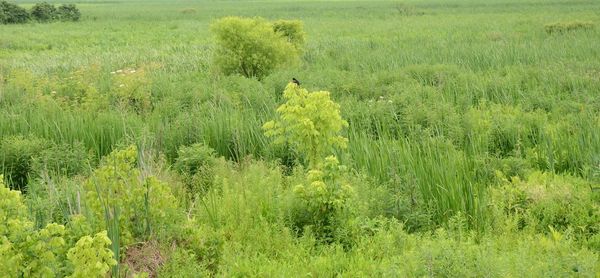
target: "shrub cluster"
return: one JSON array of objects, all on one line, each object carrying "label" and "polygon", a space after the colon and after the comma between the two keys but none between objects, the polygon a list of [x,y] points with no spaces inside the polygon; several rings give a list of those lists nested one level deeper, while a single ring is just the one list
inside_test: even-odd
[{"label": "shrub cluster", "polygon": [[261,18],[224,17],[216,22],[210,27],[217,39],[217,47],[214,59],[217,67],[225,74],[240,74],[247,77],[261,78],[269,74],[276,68],[282,65],[295,62],[300,54],[305,40],[301,21],[283,21],[269,22]]},{"label": "shrub cluster", "polygon": [[558,22],[550,24],[546,24],[544,27],[546,32],[550,34],[555,33],[562,33],[579,30],[587,30],[592,29],[594,28],[594,24],[593,22],[585,21],[572,21],[568,22]]},{"label": "shrub cluster", "polygon": [[0,24],[15,24],[26,23],[30,18],[30,16],[26,9],[20,7],[15,4],[4,1],[0,1]]},{"label": "shrub cluster", "polygon": [[29,12],[25,9],[15,4],[4,1],[0,1],[0,24],[20,24],[28,22],[31,19],[41,22],[50,22],[59,20],[64,21],[78,21],[81,16],[79,9],[73,4],[64,4],[57,8],[52,4],[45,2],[35,4]]},{"label": "shrub cluster", "polygon": [[20,192],[6,188],[0,175],[0,267],[3,271],[3,275],[10,277],[102,277],[111,267],[117,263],[113,258],[113,253],[107,248],[111,243],[105,231],[99,232],[93,236],[78,224],[83,222],[77,220],[80,216],[74,216],[70,226],[66,227],[52,222],[41,229],[36,229],[30,219],[27,208],[23,202]]}]

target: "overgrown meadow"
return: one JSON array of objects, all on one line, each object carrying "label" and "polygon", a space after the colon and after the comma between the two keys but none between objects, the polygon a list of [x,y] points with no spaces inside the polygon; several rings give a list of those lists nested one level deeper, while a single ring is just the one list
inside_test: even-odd
[{"label": "overgrown meadow", "polygon": [[[490,0],[326,1],[81,1],[49,1],[58,4],[76,4],[81,11],[80,21],[0,25],[0,203],[0,276],[17,277],[242,277],[334,277],[597,277],[600,273],[600,8],[600,1]],[[17,1],[18,5],[30,9],[35,2]],[[290,83],[294,76],[302,85]]]}]

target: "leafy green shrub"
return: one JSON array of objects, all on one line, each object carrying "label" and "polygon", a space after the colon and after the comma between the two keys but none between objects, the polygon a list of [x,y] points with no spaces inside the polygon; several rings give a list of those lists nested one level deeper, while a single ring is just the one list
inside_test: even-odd
[{"label": "leafy green shrub", "polygon": [[[81,229],[70,230],[53,222],[38,230],[34,229],[33,224],[28,218],[27,208],[23,203],[19,192],[6,188],[0,175],[0,268],[5,276],[14,277],[47,277],[64,276],[72,273],[76,277],[101,277],[105,275],[110,265],[116,263],[112,257],[112,252],[105,247],[111,243],[106,236],[106,231],[100,233],[93,238],[83,236],[74,247],[69,249],[70,238],[77,237],[82,233]],[[81,227],[81,225],[75,224],[68,227]],[[94,244],[87,244],[90,240]],[[84,275],[89,274],[94,276]]]},{"label": "leafy green shrub", "polygon": [[[113,72],[113,87],[108,95],[109,100],[111,104],[121,109],[134,112],[138,114],[147,114],[152,111],[153,107],[151,91],[151,81],[147,76],[146,68],[141,68],[135,69],[126,69]],[[89,99],[89,100],[93,106],[94,99]],[[103,97],[96,95],[94,97],[101,98]]]},{"label": "leafy green shrub", "polygon": [[58,17],[63,21],[79,21],[81,14],[79,10],[76,6],[75,4],[62,4],[58,9]]},{"label": "leafy green shrub", "polygon": [[300,211],[294,218],[296,229],[302,231],[302,229],[308,228],[321,240],[326,243],[339,242],[343,242],[347,239],[343,237],[348,231],[347,225],[349,220],[349,204],[348,200],[352,197],[353,189],[344,178],[345,166],[339,164],[338,159],[334,156],[330,156],[325,159],[324,165],[318,170],[309,170],[307,174],[305,184],[298,185],[294,188],[294,192],[300,201]]},{"label": "leafy green shrub", "polygon": [[33,158],[32,169],[34,173],[48,172],[67,176],[71,176],[82,173],[88,169],[89,165],[89,155],[82,143],[78,142],[72,145],[68,144],[48,144],[49,146],[45,149],[41,150],[38,155]]},{"label": "leafy green shrub", "polygon": [[263,128],[267,137],[274,137],[276,144],[288,144],[298,152],[307,155],[311,169],[316,169],[326,156],[332,154],[335,148],[346,148],[348,139],[339,135],[343,128],[348,126],[347,122],[343,120],[340,114],[340,105],[330,100],[330,93],[326,91],[322,91],[309,93],[306,89],[300,87],[295,84],[289,83],[284,92],[284,97],[287,101],[277,109],[278,119],[264,124]]},{"label": "leafy green shrub", "polygon": [[216,35],[217,43],[214,59],[216,66],[225,74],[240,74],[247,77],[254,77],[261,78],[269,74],[275,68],[295,61],[299,55],[299,48],[296,44],[300,43],[302,37],[297,25],[288,23],[280,24],[281,32],[275,32],[272,24],[261,18],[224,17],[211,25],[212,32]]},{"label": "leafy green shrub", "polygon": [[595,25],[594,24],[593,22],[585,21],[571,21],[569,22],[559,22],[548,24],[547,23],[544,27],[545,31],[549,34],[558,33],[562,33],[579,30],[588,30],[593,29]]},{"label": "leafy green shrub", "polygon": [[194,263],[203,269],[203,272],[217,273],[220,262],[221,263],[223,252],[224,239],[221,233],[205,226],[201,226],[191,221],[188,221],[179,228],[174,234],[174,239],[178,245],[178,249],[182,250],[186,256],[186,260],[194,258]]},{"label": "leafy green shrub", "polygon": [[272,23],[273,29],[276,33],[283,35],[289,42],[293,44],[296,49],[299,53],[302,53],[305,42],[305,33],[303,30],[303,23],[298,20],[277,20]]},{"label": "leafy green shrub", "polygon": [[37,20],[39,22],[48,22],[56,20],[60,17],[57,10],[55,6],[46,2],[36,3],[31,9],[31,12],[30,12],[33,19]]},{"label": "leafy green shrub", "polygon": [[493,189],[491,194],[492,204],[500,214],[496,218],[501,226],[507,226],[505,221],[512,222],[515,229],[529,229],[541,233],[548,232],[549,228],[571,233],[577,238],[585,241],[600,232],[600,207],[598,203],[598,197],[593,197],[591,186],[585,181],[578,178],[558,176],[550,173],[534,172],[528,176],[526,180],[515,178],[509,183],[507,179],[502,187]]},{"label": "leafy green shrub", "polygon": [[[123,150],[116,150],[107,156],[84,185],[87,192],[86,198],[87,204],[93,217],[91,221],[99,230],[108,229],[111,240],[115,241],[116,234],[111,234],[118,231],[121,246],[126,245],[137,239],[144,239],[155,234],[161,235],[166,230],[172,227],[171,223],[177,220],[176,213],[178,202],[171,192],[170,187],[153,176],[142,176],[136,164],[138,152],[136,146],[131,146]],[[111,218],[105,218],[108,214]]]},{"label": "leafy green shrub", "polygon": [[170,256],[164,265],[160,268],[158,273],[158,277],[180,278],[181,277],[210,277],[210,273],[206,269],[202,267],[202,265],[197,263],[198,259],[194,252],[187,250],[183,248],[177,248]]},{"label": "leafy green shrub", "polygon": [[48,148],[48,141],[34,137],[13,136],[3,138],[0,142],[0,167],[1,173],[5,175],[10,187],[14,189],[25,190],[28,182],[29,177],[32,173],[33,162],[35,157],[39,157],[39,154],[44,150]]},{"label": "leafy green shrub", "polygon": [[80,239],[72,249],[68,250],[67,257],[73,266],[73,273],[69,277],[75,278],[98,277],[104,277],[109,272],[110,267],[117,264],[116,260],[114,260],[112,251],[105,247],[110,245],[111,243],[106,231],[102,231],[93,237],[89,236],[85,236]]},{"label": "leafy green shrub", "polygon": [[189,193],[193,195],[206,193],[209,188],[212,181],[215,155],[215,151],[211,148],[199,143],[188,147],[181,147],[178,151],[178,157],[173,167],[183,176],[188,189]]},{"label": "leafy green shrub", "polygon": [[283,93],[286,102],[277,109],[278,118],[263,125],[266,137],[275,137],[275,143],[282,144],[288,144],[297,151],[308,156],[309,164],[309,170],[306,176],[305,184],[296,186],[294,190],[296,196],[300,201],[299,212],[293,216],[297,230],[311,229],[317,237],[327,243],[335,242],[347,221],[348,201],[352,194],[352,187],[342,178],[347,167],[339,165],[339,161],[335,156],[331,155],[336,147],[346,148],[348,139],[339,135],[342,129],[348,126],[347,122],[341,118],[339,105],[330,99],[330,93],[325,91],[311,93],[295,84],[290,82]]},{"label": "leafy green shrub", "polygon": [[30,16],[26,9],[20,7],[15,4],[4,1],[0,1],[0,24],[18,24],[25,23],[30,20]]}]

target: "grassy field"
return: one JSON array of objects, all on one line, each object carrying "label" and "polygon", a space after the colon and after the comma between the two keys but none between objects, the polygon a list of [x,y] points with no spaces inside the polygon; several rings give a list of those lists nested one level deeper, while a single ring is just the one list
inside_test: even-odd
[{"label": "grassy field", "polygon": [[[267,1],[70,1],[82,10],[80,22],[29,23],[20,25],[0,25],[0,170],[8,187],[21,190],[32,232],[54,222],[71,227],[76,215],[86,216],[87,236],[108,229],[112,252],[120,263],[110,269],[113,276],[128,276],[146,271],[151,277],[244,276],[455,277],[596,277],[600,270],[600,2],[591,0],[547,0]],[[311,225],[301,225],[304,215],[293,187],[304,182],[307,165],[302,155],[273,144],[260,127],[276,116],[276,109],[284,100],[282,93],[293,76],[309,91],[328,90],[350,126],[341,134],[348,138],[348,148],[335,153],[349,171],[343,175],[353,189],[342,218],[332,226],[332,238],[323,240]],[[278,68],[262,79],[222,75],[211,60],[217,44],[208,26],[223,16],[236,16],[302,20],[306,34],[305,50],[298,64]],[[546,24],[590,22],[596,27],[548,33]],[[121,219],[97,214],[101,205],[122,211]],[[0,244],[8,243],[7,229],[0,223]],[[116,193],[103,199],[101,189],[105,185]],[[16,1],[28,9],[34,2]],[[71,273],[62,267],[55,276]],[[11,210],[0,201],[0,210]]]}]

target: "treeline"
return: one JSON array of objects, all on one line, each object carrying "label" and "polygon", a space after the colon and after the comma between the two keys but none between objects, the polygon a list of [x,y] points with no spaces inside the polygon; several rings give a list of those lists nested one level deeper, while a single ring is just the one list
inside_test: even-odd
[{"label": "treeline", "polygon": [[31,19],[40,22],[67,21],[78,21],[81,16],[79,9],[73,4],[64,4],[58,7],[58,8],[51,4],[44,2],[35,4],[29,12],[24,8],[12,3],[5,1],[0,1],[0,24],[21,24],[29,22]]}]

